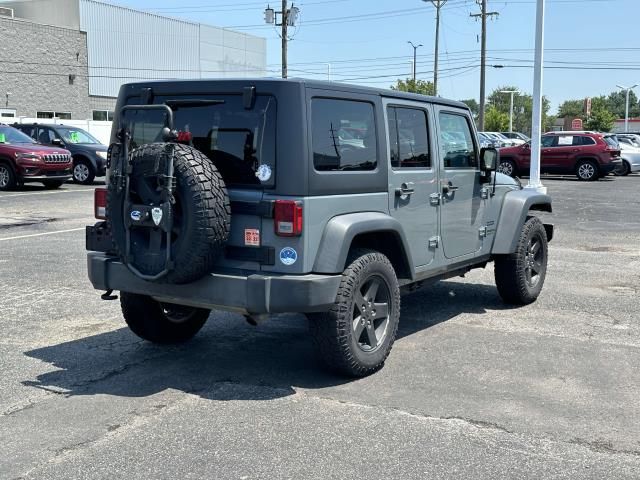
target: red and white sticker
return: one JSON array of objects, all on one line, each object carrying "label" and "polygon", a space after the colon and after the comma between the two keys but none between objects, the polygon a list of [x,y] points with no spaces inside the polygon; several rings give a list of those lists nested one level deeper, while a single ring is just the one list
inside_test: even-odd
[{"label": "red and white sticker", "polygon": [[245,245],[250,246],[260,246],[260,233],[259,229],[245,229],[244,234],[244,241]]}]

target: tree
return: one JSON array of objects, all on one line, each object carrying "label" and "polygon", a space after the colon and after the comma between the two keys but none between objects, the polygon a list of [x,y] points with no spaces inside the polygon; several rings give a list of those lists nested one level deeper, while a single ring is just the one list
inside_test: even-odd
[{"label": "tree", "polygon": [[597,108],[592,107],[591,115],[585,124],[585,129],[590,130],[604,132],[609,132],[613,128],[616,116],[601,106],[595,107]]},{"label": "tree", "polygon": [[461,102],[466,104],[468,106],[472,113],[475,119],[478,116],[479,112],[479,106],[478,102],[474,99],[467,99],[465,100],[461,100]]},{"label": "tree", "polygon": [[396,85],[389,87],[393,90],[415,93],[426,95],[434,95],[434,86],[432,82],[421,80],[415,80],[408,78],[406,80],[402,80],[398,79]]},{"label": "tree", "polygon": [[[520,92],[514,95],[513,122],[513,130],[530,135],[531,131],[533,100],[532,95]],[[518,90],[515,86],[509,85],[494,89],[488,98],[488,105],[493,106],[500,112],[506,114],[508,119],[510,108],[510,94],[500,92]],[[542,98],[542,121],[543,125],[547,124],[547,118],[550,105],[549,100],[545,97]]]},{"label": "tree", "polygon": [[567,100],[560,105],[558,111],[558,117],[562,117],[579,118],[584,119],[584,107],[583,100]]},{"label": "tree", "polygon": [[[622,90],[611,92],[607,98],[608,110],[618,118],[624,118],[625,114],[626,92]],[[629,118],[640,117],[640,106],[637,95],[632,89],[629,93]]]},{"label": "tree", "polygon": [[487,110],[485,114],[485,129],[488,131],[493,131],[497,132],[506,131],[509,125],[509,116],[505,113],[499,111],[496,107],[492,105]]}]

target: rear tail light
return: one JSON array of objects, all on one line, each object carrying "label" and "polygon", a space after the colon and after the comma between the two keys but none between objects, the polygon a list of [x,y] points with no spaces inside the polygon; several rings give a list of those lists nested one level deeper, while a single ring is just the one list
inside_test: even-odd
[{"label": "rear tail light", "polygon": [[96,188],[94,192],[94,214],[96,219],[106,220],[107,189],[106,188]]},{"label": "rear tail light", "polygon": [[302,205],[298,202],[290,200],[275,200],[274,217],[274,227],[276,235],[283,236],[299,236],[302,234],[303,224],[303,210]]}]

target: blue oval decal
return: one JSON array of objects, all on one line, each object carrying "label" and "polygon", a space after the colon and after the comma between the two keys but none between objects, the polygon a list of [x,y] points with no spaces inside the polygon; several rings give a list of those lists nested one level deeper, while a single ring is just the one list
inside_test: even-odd
[{"label": "blue oval decal", "polygon": [[130,214],[131,219],[135,221],[140,221],[142,216],[140,211],[136,210],[132,210]]}]

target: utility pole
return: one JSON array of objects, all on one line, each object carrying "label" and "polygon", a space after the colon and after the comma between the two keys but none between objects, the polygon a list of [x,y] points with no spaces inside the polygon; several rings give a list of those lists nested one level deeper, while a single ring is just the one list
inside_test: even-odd
[{"label": "utility pole", "polygon": [[629,129],[628,127],[629,119],[629,101],[630,91],[639,85],[637,84],[634,85],[630,87],[626,87],[619,85],[615,85],[619,88],[626,92],[625,111],[625,133],[627,133]]},{"label": "utility pole", "polygon": [[282,8],[281,12],[282,17],[281,22],[281,37],[282,45],[281,49],[282,55],[282,78],[287,78],[288,73],[287,60],[287,50],[288,44],[287,29],[288,21],[287,0],[282,0]]},{"label": "utility pole", "polygon": [[[434,74],[433,78],[434,90],[434,96],[437,96],[438,74],[438,63],[439,41],[440,9],[446,4],[448,0],[423,0],[424,2],[428,2],[432,3],[436,10],[436,27],[435,42],[434,65]],[[415,60],[414,63],[415,66]]]},{"label": "utility pole", "polygon": [[485,67],[486,59],[486,20],[488,16],[498,16],[499,12],[487,12],[487,0],[475,0],[481,7],[481,13],[477,14],[470,14],[471,17],[477,18],[481,18],[482,25],[481,38],[481,63],[480,88],[479,126],[478,127],[480,131],[484,130],[485,97],[485,76],[486,65]]},{"label": "utility pole", "polygon": [[509,128],[509,132],[513,132],[513,112],[514,98],[514,94],[519,93],[519,91],[515,90],[502,90],[504,91],[500,91],[500,93],[506,93],[510,94],[510,107]]},{"label": "utility pole", "polygon": [[[287,53],[289,37],[288,36],[288,26],[294,26],[300,10],[292,4],[290,9],[287,5],[287,0],[282,0],[282,11],[274,11],[269,5],[264,12],[265,23],[281,27],[281,31],[280,35],[282,43],[281,49],[282,53],[282,78],[287,78]],[[280,15],[280,22],[278,24],[277,15]]]},{"label": "utility pole", "polygon": [[413,79],[414,85],[415,87],[416,79],[416,52],[419,47],[424,46],[421,44],[417,45],[414,45],[412,41],[408,41],[407,43],[409,43],[413,48]]}]

